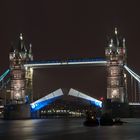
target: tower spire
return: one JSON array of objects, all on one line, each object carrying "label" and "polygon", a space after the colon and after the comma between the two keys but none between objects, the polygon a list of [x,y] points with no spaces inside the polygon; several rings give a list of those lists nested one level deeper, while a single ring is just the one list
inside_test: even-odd
[{"label": "tower spire", "polygon": [[119,43],[118,32],[117,27],[115,27],[115,34],[114,41],[117,46],[119,46],[119,45],[120,41]]},{"label": "tower spire", "polygon": [[32,53],[32,44],[30,42],[29,47],[29,53]]},{"label": "tower spire", "polygon": [[117,27],[115,27],[115,35],[119,34],[118,33]]},{"label": "tower spire", "polygon": [[23,36],[21,32],[20,35],[20,40],[23,40]]},{"label": "tower spire", "polygon": [[125,49],[126,44],[125,46],[125,38],[123,38],[123,46]]}]

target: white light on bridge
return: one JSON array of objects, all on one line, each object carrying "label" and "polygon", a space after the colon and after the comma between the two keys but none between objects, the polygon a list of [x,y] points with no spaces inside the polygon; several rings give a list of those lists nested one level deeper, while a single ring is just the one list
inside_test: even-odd
[{"label": "white light on bridge", "polygon": [[91,64],[100,65],[104,65],[108,62],[104,61],[75,61],[71,62],[67,61],[69,62],[60,62],[48,63],[50,62],[46,63],[36,63],[28,64],[24,64],[25,67],[39,67],[48,66],[52,66],[67,65],[84,65],[89,64],[93,65]]},{"label": "white light on bridge", "polygon": [[94,98],[80,92],[76,90],[71,88],[68,94],[69,95],[81,98],[87,100],[91,102],[91,104],[93,104],[99,107],[102,107],[102,101],[100,101]]},{"label": "white light on bridge", "polygon": [[135,78],[139,83],[140,81],[140,76],[138,75],[125,65],[124,64],[124,68]]},{"label": "white light on bridge", "polygon": [[133,102],[135,103],[131,102],[128,104],[132,106],[134,105],[136,106],[140,106],[140,103],[135,102],[137,103]]}]

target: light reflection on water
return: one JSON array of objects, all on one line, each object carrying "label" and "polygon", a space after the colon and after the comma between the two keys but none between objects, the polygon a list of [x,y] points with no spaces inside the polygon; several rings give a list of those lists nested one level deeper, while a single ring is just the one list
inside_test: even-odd
[{"label": "light reflection on water", "polygon": [[62,139],[69,140],[79,140],[77,139],[84,140],[91,140],[89,139],[96,140],[102,140],[106,139],[109,140],[140,140],[139,129],[140,131],[140,119],[128,119],[124,120],[130,122],[120,126],[105,126],[91,127],[87,127],[83,126],[83,119],[36,119],[34,120],[16,120],[10,121],[0,120],[0,140],[7,139],[14,140],[38,140],[42,139],[53,140],[64,140]]}]

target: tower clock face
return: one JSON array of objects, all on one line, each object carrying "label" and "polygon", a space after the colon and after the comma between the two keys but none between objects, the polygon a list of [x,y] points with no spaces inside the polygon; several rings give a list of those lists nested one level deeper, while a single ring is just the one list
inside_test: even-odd
[{"label": "tower clock face", "polygon": [[111,93],[112,91],[111,95],[112,93],[112,98],[119,98],[119,89],[112,89]]},{"label": "tower clock face", "polygon": [[115,67],[110,67],[109,69],[111,76],[115,76],[119,75],[120,71],[120,69],[118,67],[114,66]]}]

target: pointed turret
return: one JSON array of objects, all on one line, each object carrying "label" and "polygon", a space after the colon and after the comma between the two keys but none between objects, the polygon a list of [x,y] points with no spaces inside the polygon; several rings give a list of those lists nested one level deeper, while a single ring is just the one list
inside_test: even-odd
[{"label": "pointed turret", "polygon": [[30,42],[29,47],[28,53],[29,61],[31,61],[33,60],[32,48],[32,44]]},{"label": "pointed turret", "polygon": [[115,26],[115,34],[117,37],[118,32],[117,28]]},{"label": "pointed turret", "polygon": [[115,47],[119,47],[120,43],[119,39],[118,32],[117,28],[115,26],[115,30],[113,40]]},{"label": "pointed turret", "polygon": [[110,40],[109,47],[113,47],[113,39],[111,38]]},{"label": "pointed turret", "polygon": [[21,34],[20,32],[19,41],[16,49],[20,52],[27,50],[25,48],[22,32]]},{"label": "pointed turret", "polygon": [[23,40],[23,36],[21,32],[20,35],[20,40]]},{"label": "pointed turret", "polygon": [[123,48],[127,47],[126,46],[125,42],[125,38],[123,38]]},{"label": "pointed turret", "polygon": [[32,54],[32,44],[30,42],[29,47],[29,53]]}]

